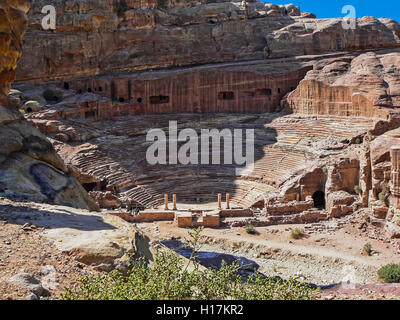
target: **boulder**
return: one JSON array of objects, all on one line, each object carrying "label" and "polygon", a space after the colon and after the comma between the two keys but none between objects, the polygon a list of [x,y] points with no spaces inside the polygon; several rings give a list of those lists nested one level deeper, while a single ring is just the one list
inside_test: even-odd
[{"label": "boulder", "polygon": [[23,106],[22,107],[23,110],[27,113],[35,112],[39,111],[43,109],[43,106],[37,101],[30,100],[26,102],[25,102]]},{"label": "boulder", "polygon": [[35,278],[32,274],[21,271],[13,276],[8,280],[8,282],[16,284],[22,287],[27,289],[37,296],[41,296],[45,294],[47,292],[46,291],[41,284],[40,281]]},{"label": "boulder", "polygon": [[[67,168],[62,160],[46,137],[24,119],[18,110],[22,96],[20,92],[15,90],[11,91],[12,104],[10,106],[7,100],[7,95],[10,91],[10,86],[14,78],[14,71],[21,54],[21,42],[27,26],[26,13],[30,6],[25,0],[9,0],[0,2],[0,13],[1,19],[0,26],[2,34],[7,41],[0,42],[0,54],[4,58],[0,60],[0,190],[4,195],[20,199],[30,199],[35,201],[67,204],[71,206],[93,210],[98,210],[97,206]],[[27,102],[31,109],[39,108],[35,102]]]},{"label": "boulder", "polygon": [[329,217],[340,217],[348,214],[353,212],[353,208],[352,206],[354,202],[356,202],[358,196],[352,195],[345,191],[336,191],[338,192],[329,193],[327,197],[327,203],[326,205]]}]

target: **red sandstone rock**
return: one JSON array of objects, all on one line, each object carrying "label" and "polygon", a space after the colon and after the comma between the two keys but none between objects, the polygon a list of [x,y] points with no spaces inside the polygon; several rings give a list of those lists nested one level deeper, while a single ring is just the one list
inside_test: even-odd
[{"label": "red sandstone rock", "polygon": [[345,191],[340,191],[336,192],[333,192],[328,194],[327,199],[327,209],[329,217],[340,217],[348,214],[353,212],[351,205],[356,201],[357,196],[352,195]]},{"label": "red sandstone rock", "polygon": [[26,37],[23,55],[18,72],[18,80],[66,78],[74,78],[78,76],[122,72],[167,67],[187,66],[208,63],[262,59],[369,49],[399,46],[400,26],[394,21],[389,19],[359,18],[356,30],[343,30],[341,19],[318,19],[307,13],[301,13],[299,8],[289,5],[285,6],[255,1],[235,1],[231,2],[217,1],[127,1],[123,2],[103,0],[85,2],[74,0],[57,6],[57,28],[53,33],[41,30],[42,7],[48,3],[42,0],[33,2],[30,14],[30,27]]},{"label": "red sandstone rock", "polygon": [[[157,206],[166,190],[176,192],[189,202],[209,201],[216,192],[235,190],[233,200],[247,207],[256,203],[264,192],[270,196],[280,194],[281,203],[270,207],[272,215],[260,223],[302,223],[326,218],[326,212],[312,208],[321,198],[327,200],[328,216],[341,216],[373,203],[378,194],[391,179],[386,147],[370,145],[368,140],[400,125],[396,118],[400,94],[399,49],[400,26],[391,19],[358,18],[356,30],[343,30],[340,19],[316,19],[312,14],[302,13],[294,5],[280,6],[252,1],[168,1],[84,2],[72,0],[57,9],[62,15],[54,32],[42,32],[40,26],[42,0],[35,3],[31,13],[31,24],[24,50],[31,53],[20,62],[19,79],[36,81],[55,80],[48,84],[58,101],[46,100],[45,110],[29,115],[29,120],[50,137],[79,180],[89,186],[104,181],[120,200],[125,198],[142,206]],[[287,111],[312,115],[307,117],[296,116],[264,121],[262,117],[254,117],[233,123],[222,119],[223,125],[263,127],[257,142],[258,162],[251,176],[233,178],[228,168],[211,169],[198,167],[165,169],[146,166],[143,156],[143,143],[137,138],[159,122],[152,119],[151,125],[138,116],[120,127],[110,120],[119,115],[135,115],[159,113],[218,113],[222,112],[253,113],[275,112],[284,95],[283,105]],[[360,202],[356,202],[356,186],[362,191]],[[148,70],[161,67],[172,68],[168,70]],[[319,55],[300,59],[299,55]],[[195,194],[190,190],[195,183],[197,189]],[[375,213],[381,217],[385,208]],[[288,60],[271,58],[294,57]],[[118,201],[113,196],[106,201]]]},{"label": "red sandstone rock", "polygon": [[109,208],[115,209],[120,207],[121,206],[121,202],[118,198],[118,197],[114,195],[110,192],[105,192],[93,191],[88,194],[96,201],[100,208],[111,209]]},{"label": "red sandstone rock", "polygon": [[388,119],[388,114],[400,106],[399,94],[400,90],[400,52],[396,51],[391,53],[381,54],[370,52],[354,58],[350,57],[335,59],[328,63],[323,61],[307,74],[296,90],[292,92],[286,97],[284,104],[287,110],[295,113],[372,117]]},{"label": "red sandstone rock", "polygon": [[29,7],[26,1],[21,0],[15,1],[8,0],[0,2],[0,26],[2,33],[0,42],[0,98],[0,189],[3,195],[14,198],[59,204],[66,204],[77,207],[94,210],[99,209],[89,197],[82,187],[70,173],[60,156],[56,153],[54,148],[42,133],[27,122],[17,110],[5,108],[4,99],[9,90],[10,84],[14,79],[13,74],[20,55],[22,38],[26,27],[26,13]]}]

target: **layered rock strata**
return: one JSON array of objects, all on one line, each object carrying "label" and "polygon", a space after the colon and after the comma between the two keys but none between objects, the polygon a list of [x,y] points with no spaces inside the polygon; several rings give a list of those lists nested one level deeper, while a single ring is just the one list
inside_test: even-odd
[{"label": "layered rock strata", "polygon": [[399,46],[400,25],[391,19],[376,19],[368,16],[357,20],[356,29],[344,29],[342,19],[316,19],[314,15],[304,12],[292,5],[276,5],[255,0],[251,1],[111,1],[107,0],[91,1],[74,1],[60,1],[52,2],[57,11],[56,30],[42,30],[42,19],[46,16],[41,13],[43,7],[49,3],[45,1],[31,1],[32,7],[30,14],[30,24],[23,48],[24,52],[18,72],[18,80],[45,80],[59,78],[63,79],[86,75],[105,74],[157,68],[167,68],[202,64],[319,54],[343,51],[364,50]]},{"label": "layered rock strata", "polygon": [[28,199],[40,202],[46,202],[64,204],[87,209],[97,209],[97,206],[70,172],[52,145],[42,133],[27,122],[13,104],[9,104],[7,95],[11,84],[14,78],[14,73],[21,50],[21,43],[27,23],[25,14],[29,8],[27,2],[20,0],[10,1],[0,2],[1,29],[0,46],[0,134],[0,195],[22,199]]}]

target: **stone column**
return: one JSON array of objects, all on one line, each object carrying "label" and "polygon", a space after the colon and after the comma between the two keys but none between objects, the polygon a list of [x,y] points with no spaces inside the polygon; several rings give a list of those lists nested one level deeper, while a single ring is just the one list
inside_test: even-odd
[{"label": "stone column", "polygon": [[221,210],[222,208],[222,194],[218,194],[218,209]]},{"label": "stone column", "polygon": [[165,210],[169,210],[168,207],[168,194],[165,194],[164,197],[165,206]]},{"label": "stone column", "polygon": [[177,210],[177,198],[176,194],[173,194],[173,210]]},{"label": "stone column", "polygon": [[400,146],[395,146],[391,148],[391,152],[392,172],[392,193],[393,205],[395,209],[400,209]]},{"label": "stone column", "polygon": [[226,195],[226,208],[229,209],[230,209],[230,195],[228,192]]}]

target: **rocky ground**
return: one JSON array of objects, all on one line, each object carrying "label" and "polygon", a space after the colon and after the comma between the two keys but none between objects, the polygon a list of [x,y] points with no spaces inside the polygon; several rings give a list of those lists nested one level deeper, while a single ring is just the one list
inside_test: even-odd
[{"label": "rocky ground", "polygon": [[[380,229],[365,221],[365,212],[361,211],[356,214],[322,223],[310,225],[285,225],[256,228],[257,234],[251,235],[247,234],[244,228],[218,229],[204,229],[203,234],[203,243],[202,251],[226,253],[247,258],[259,264],[261,273],[272,276],[279,276],[285,279],[292,277],[305,282],[321,285],[342,284],[321,292],[321,299],[398,299],[400,295],[400,286],[380,283],[377,272],[381,266],[391,263],[399,263],[400,259],[397,241],[384,239],[381,235]],[[176,228],[173,222],[162,222],[160,223],[144,223],[137,226],[153,240],[174,239],[184,241],[188,230]],[[297,228],[305,230],[305,235],[302,239],[296,240],[291,237],[291,231]],[[369,242],[372,247],[372,256],[363,255],[363,248]]]},{"label": "rocky ground", "polygon": [[0,197],[0,299],[22,299],[59,298],[65,287],[73,287],[79,278],[86,275],[109,271],[115,269],[125,272],[128,267],[128,256],[135,254],[137,246],[141,246],[143,252],[146,244],[136,241],[137,233],[133,227],[119,218],[66,207],[41,204],[14,202]]},{"label": "rocky ground", "polygon": [[[65,207],[31,203],[14,202],[0,197],[0,299],[58,299],[66,287],[73,287],[81,276],[117,269],[124,271],[124,258],[127,252],[135,252],[137,247],[145,248],[146,242],[138,242],[137,234],[146,234],[153,243],[167,239],[185,240],[188,230],[178,228],[171,222],[148,223],[138,224],[138,231],[132,226],[118,218],[99,213],[94,213]],[[204,229],[202,251],[225,253],[246,257],[260,265],[260,271],[267,275],[279,276],[285,278],[294,277],[301,281],[323,285],[338,283],[342,284],[321,292],[319,298],[324,300],[343,299],[349,300],[360,299],[400,299],[400,285],[395,284],[391,285],[380,283],[376,273],[380,266],[390,263],[399,263],[400,257],[396,241],[386,240],[377,236],[379,229],[372,224],[365,221],[365,212],[360,212],[349,216],[314,225],[285,225],[256,228],[257,233],[253,235],[247,234],[244,228]],[[291,230],[301,227],[306,233],[302,239],[296,240],[291,237]],[[362,254],[363,245],[371,242],[372,256],[366,256]]]},{"label": "rocky ground", "polygon": [[[0,216],[0,299],[6,299],[10,300],[21,299],[38,299],[41,295],[50,298],[55,298],[59,297],[66,287],[74,286],[80,277],[98,272],[91,267],[76,261],[71,255],[59,252],[55,245],[42,235],[44,228],[37,228],[28,218],[25,225],[9,223],[2,213]],[[10,282],[9,280],[13,277],[18,281],[16,275],[19,275],[20,283]],[[41,284],[36,283],[34,279],[40,282]],[[35,293],[31,292],[32,287]]]}]

